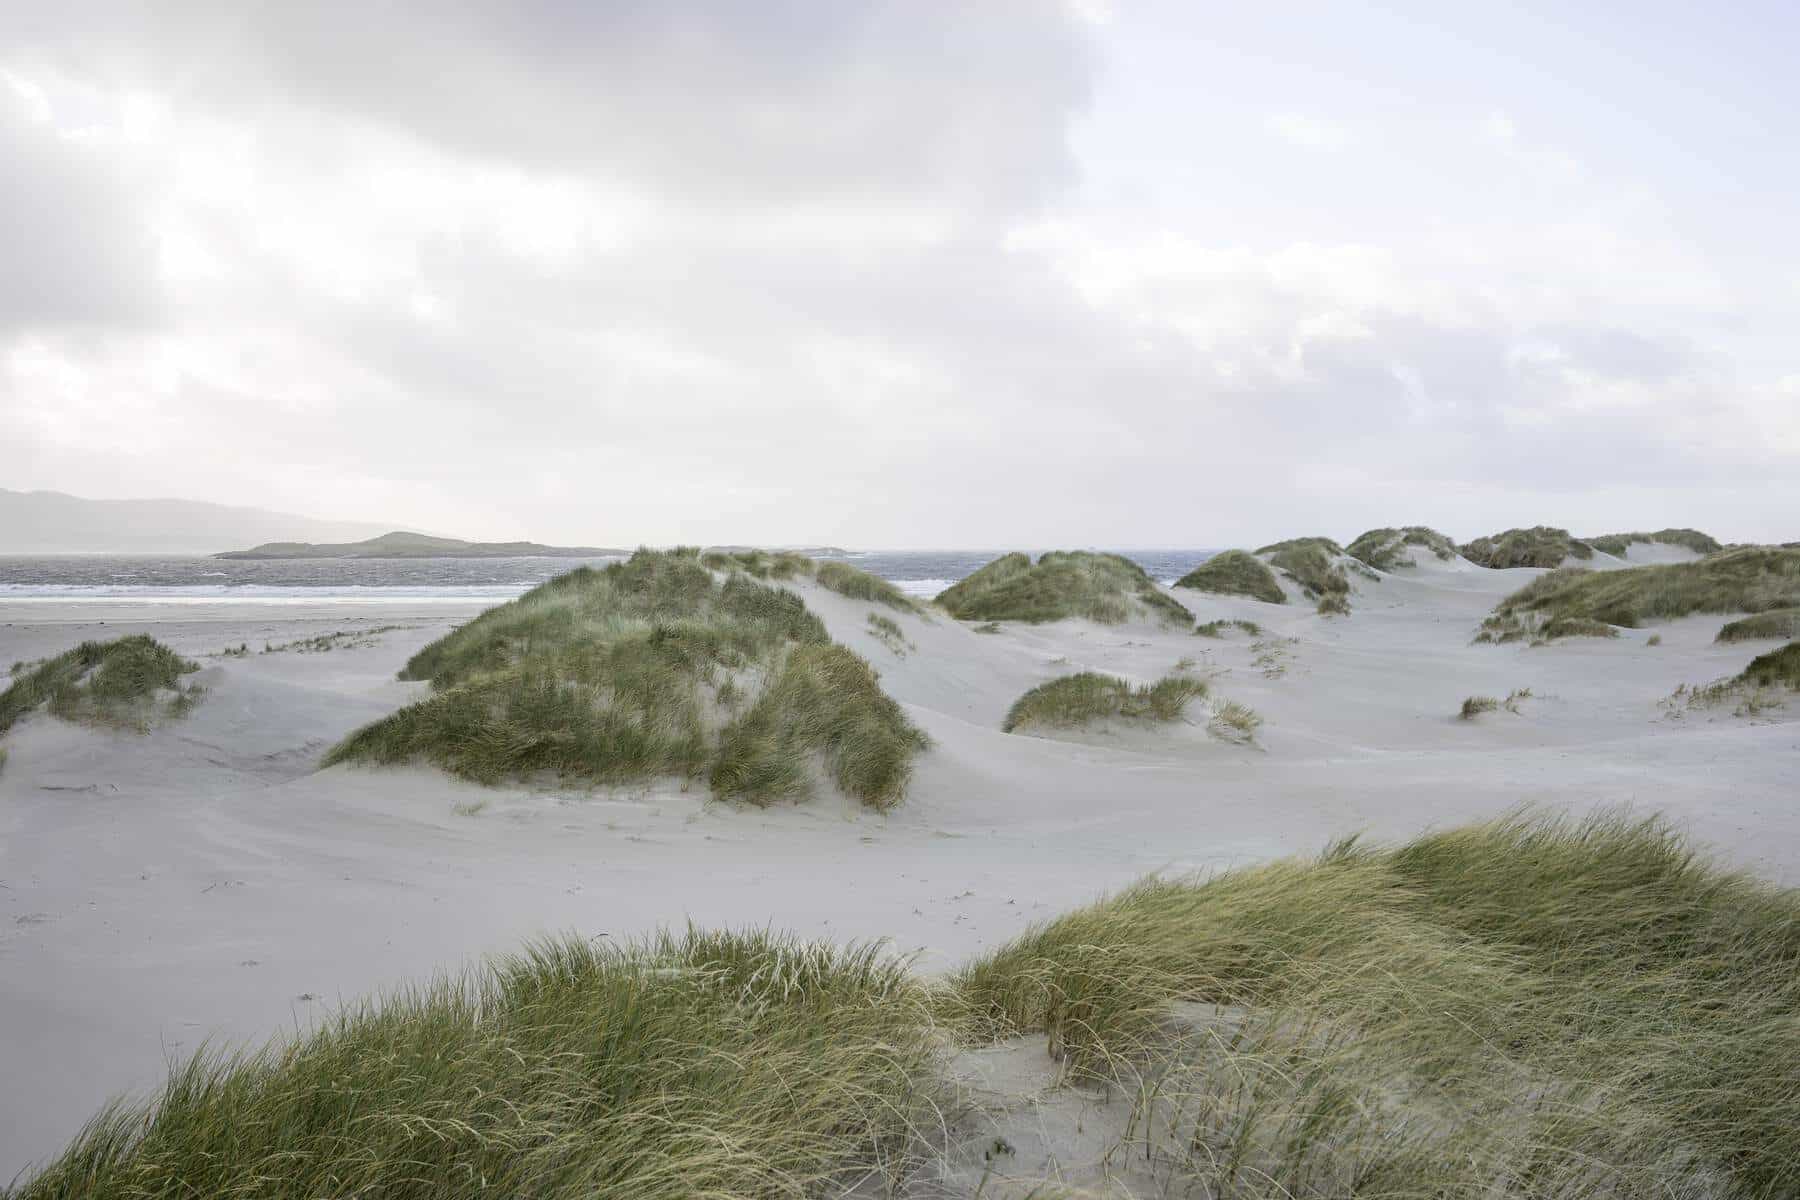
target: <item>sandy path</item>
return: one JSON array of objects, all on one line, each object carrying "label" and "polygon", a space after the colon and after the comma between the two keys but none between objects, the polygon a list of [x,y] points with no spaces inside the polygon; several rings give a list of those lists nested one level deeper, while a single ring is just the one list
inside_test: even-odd
[{"label": "sandy path", "polygon": [[[982,635],[948,620],[899,617],[914,648],[899,658],[865,631],[868,605],[804,589],[837,638],[868,656],[934,741],[904,807],[884,819],[830,797],[771,811],[731,810],[669,785],[604,793],[475,788],[426,769],[314,771],[323,747],[417,692],[392,674],[413,650],[474,610],[440,605],[326,608],[0,606],[0,664],[51,652],[84,638],[148,629],[188,655],[382,624],[405,624],[362,649],[202,659],[210,695],[188,720],[144,736],[89,731],[34,717],[7,739],[12,758],[0,775],[0,1031],[0,1178],[55,1150],[108,1095],[156,1082],[166,1061],[204,1043],[256,1041],[355,999],[557,930],[625,938],[663,924],[770,925],[840,939],[888,936],[941,970],[1043,918],[1152,871],[1216,868],[1314,848],[1353,829],[1397,837],[1538,801],[1575,807],[1624,802],[1667,812],[1732,859],[1785,882],[1800,882],[1799,727],[1790,712],[1750,721],[1716,713],[1671,720],[1657,703],[1677,686],[1736,671],[1757,648],[1710,644],[1722,617],[1673,622],[1651,648],[1642,634],[1542,648],[1469,646],[1470,635],[1495,598],[1535,573],[1430,568],[1361,588],[1352,618],[1326,621],[1307,608],[1177,593],[1202,618],[1248,616],[1269,629],[1257,642],[1079,623]],[[1090,667],[1152,680],[1186,655],[1214,674],[1217,692],[1253,705],[1268,721],[1255,747],[1225,744],[1194,724],[1056,740],[998,733],[999,719],[1018,692],[1058,673]],[[1533,689],[1520,711],[1463,723],[1451,717],[1463,696]]]}]

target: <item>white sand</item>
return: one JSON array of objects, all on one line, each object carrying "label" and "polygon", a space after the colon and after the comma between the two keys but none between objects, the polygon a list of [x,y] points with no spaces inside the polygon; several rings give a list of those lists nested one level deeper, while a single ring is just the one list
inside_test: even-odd
[{"label": "white sand", "polygon": [[[1317,848],[1354,829],[1393,839],[1536,802],[1580,809],[1619,802],[1666,813],[1729,859],[1782,882],[1800,882],[1800,707],[1749,720],[1720,711],[1670,719],[1658,703],[1678,686],[1733,673],[1764,646],[1711,644],[1722,617],[1695,617],[1608,641],[1574,640],[1544,648],[1468,644],[1493,602],[1538,572],[1481,570],[1425,558],[1416,570],[1357,586],[1352,617],[1321,619],[1308,607],[1173,592],[1202,618],[1249,617],[1271,631],[1263,642],[1078,623],[981,635],[948,619],[896,616],[917,648],[899,659],[865,630],[869,605],[803,587],[837,638],[868,656],[933,740],[905,805],[884,819],[827,794],[789,809],[738,810],[668,784],[600,793],[477,788],[428,769],[313,769],[330,742],[418,693],[392,676],[410,653],[474,611],[471,606],[0,605],[0,664],[55,652],[82,638],[147,630],[188,655],[395,622],[411,626],[362,649],[203,659],[209,696],[189,718],[142,736],[80,729],[37,715],[13,731],[0,781],[0,1111],[0,1179],[56,1151],[108,1096],[156,1083],[167,1061],[210,1043],[256,1042],[362,997],[558,930],[623,939],[664,924],[765,925],[838,939],[890,937],[937,970],[1148,872],[1219,868]],[[1203,711],[1176,729],[1103,731],[1065,740],[999,733],[1000,717],[1023,689],[1063,672],[1092,667],[1148,682],[1187,655],[1215,674],[1216,692],[1251,705],[1267,719],[1255,746],[1228,745],[1205,732]],[[1520,712],[1454,720],[1463,697],[1532,688]]]}]

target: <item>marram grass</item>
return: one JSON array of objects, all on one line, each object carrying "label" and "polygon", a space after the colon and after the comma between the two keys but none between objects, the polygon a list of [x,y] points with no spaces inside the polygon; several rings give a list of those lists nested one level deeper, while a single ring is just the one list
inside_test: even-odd
[{"label": "marram grass", "polygon": [[1514,529],[1472,540],[1460,548],[1463,556],[1478,565],[1493,568],[1534,567],[1541,568],[1561,568],[1567,559],[1587,560],[1592,558],[1593,549],[1588,543],[1573,537],[1567,530],[1555,527],[1539,526]]},{"label": "marram grass", "polygon": [[1698,530],[1683,528],[1671,528],[1648,533],[1636,532],[1607,535],[1585,539],[1594,549],[1618,557],[1624,557],[1632,544],[1665,544],[1685,547],[1702,556],[1718,552],[1724,548],[1716,539]]},{"label": "marram grass", "polygon": [[665,776],[710,779],[716,793],[761,804],[807,793],[811,763],[821,758],[841,788],[874,808],[888,808],[900,797],[924,738],[885,694],[865,661],[830,641],[822,624],[797,596],[734,570],[720,583],[698,555],[640,551],[625,562],[572,571],[480,616],[414,655],[402,677],[430,679],[433,694],[355,732],[330,752],[325,763],[364,761],[383,765],[420,759],[480,783],[547,773],[564,780],[608,784]]},{"label": "marram grass", "polygon": [[1073,1076],[1124,1085],[1143,1117],[1114,1153],[1152,1158],[1173,1192],[1265,1200],[1338,1197],[1777,1198],[1800,1192],[1800,895],[1712,865],[1661,821],[1613,813],[1580,820],[1521,814],[1384,848],[1340,840],[1315,859],[1282,861],[1205,878],[1153,879],[1041,925],[942,980],[923,981],[873,946],[838,950],[771,935],[687,933],[620,950],[572,938],[538,944],[476,975],[349,1008],[318,1031],[249,1055],[204,1054],[175,1067],[160,1097],[106,1108],[64,1152],[6,1194],[14,1200],[171,1200],[197,1196],[438,1198],[482,1194],[543,1197],[801,1197],[904,1188],[907,1168],[941,1145],[939,1051],[1040,1035]]},{"label": "marram grass", "polygon": [[1135,687],[1125,680],[1094,672],[1082,672],[1063,676],[1028,690],[1012,704],[1001,726],[1006,733],[1037,725],[1062,728],[1078,727],[1105,720],[1168,722],[1180,719],[1189,700],[1206,696],[1208,689],[1204,680],[1176,672],[1150,684]]},{"label": "marram grass", "polygon": [[1724,551],[1693,562],[1642,566],[1606,571],[1566,568],[1545,574],[1501,601],[1494,611],[1498,617],[1530,618],[1546,622],[1558,620],[1585,620],[1633,628],[1651,620],[1670,619],[1697,613],[1753,613],[1800,606],[1800,550],[1753,546]]},{"label": "marram grass", "polygon": [[1175,587],[1220,594],[1241,595],[1271,603],[1286,603],[1286,598],[1273,571],[1257,557],[1245,550],[1233,549],[1215,555],[1197,566],[1177,581]]},{"label": "marram grass", "polygon": [[1415,562],[1408,552],[1408,547],[1417,546],[1429,551],[1434,557],[1444,561],[1452,560],[1458,555],[1455,543],[1444,534],[1425,526],[1410,526],[1399,528],[1380,528],[1367,531],[1350,543],[1344,552],[1372,568],[1389,572],[1413,567]]},{"label": "marram grass", "polygon": [[850,598],[881,603],[904,612],[920,612],[922,607],[892,583],[840,561],[828,560],[818,564],[816,574],[817,582],[828,589]]},{"label": "marram grass", "polygon": [[941,593],[936,601],[957,619],[976,621],[1014,620],[1035,624],[1081,617],[1105,624],[1117,624],[1139,617],[1172,625],[1191,626],[1194,617],[1185,607],[1162,592],[1143,568],[1120,555],[1082,551],[1046,552],[1034,563],[1028,555],[1014,552],[995,560]]},{"label": "marram grass", "polygon": [[[183,716],[203,694],[200,688],[182,686],[181,677],[200,668],[147,635],[137,634],[107,642],[85,641],[68,651],[15,671],[11,684],[0,695],[0,734],[4,734],[24,715],[40,707],[61,718],[82,723],[141,728],[156,716]],[[157,704],[163,693],[169,693],[162,705]]]}]

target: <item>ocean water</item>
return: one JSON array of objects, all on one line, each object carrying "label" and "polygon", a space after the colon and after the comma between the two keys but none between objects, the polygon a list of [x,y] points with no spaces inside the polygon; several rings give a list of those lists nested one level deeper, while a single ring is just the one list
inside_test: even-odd
[{"label": "ocean water", "polygon": [[[297,603],[353,600],[368,602],[502,602],[584,563],[603,564],[608,558],[222,560],[204,557],[70,555],[66,556],[0,556],[0,601],[206,603]],[[853,552],[845,559],[917,596],[931,597],[996,558],[1002,551],[920,551]],[[1144,567],[1152,576],[1168,583],[1216,552],[1205,549],[1118,550]]]}]

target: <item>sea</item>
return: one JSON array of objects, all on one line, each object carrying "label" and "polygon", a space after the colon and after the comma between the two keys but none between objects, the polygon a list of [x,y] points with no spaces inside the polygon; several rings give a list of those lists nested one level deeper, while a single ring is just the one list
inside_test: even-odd
[{"label": "sea", "polygon": [[[614,560],[530,557],[493,559],[364,559],[232,560],[195,556],[60,555],[56,556],[0,556],[0,601],[215,603],[395,602],[500,603],[586,562],[597,565]],[[1006,551],[859,551],[836,556],[893,583],[911,595],[930,598]],[[1217,552],[1210,549],[1115,550],[1138,563],[1155,578],[1169,583]]]}]

